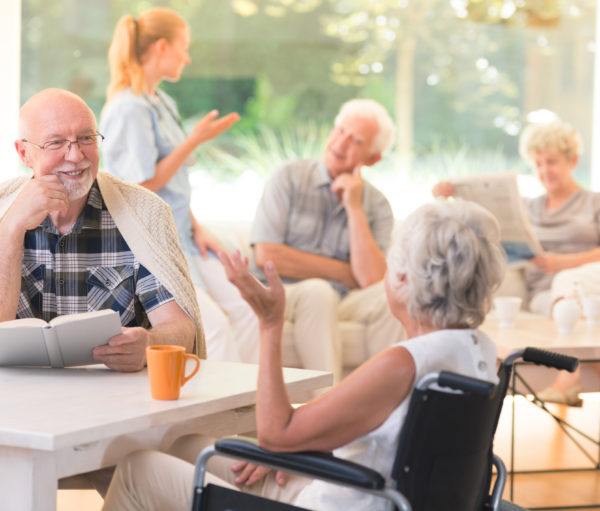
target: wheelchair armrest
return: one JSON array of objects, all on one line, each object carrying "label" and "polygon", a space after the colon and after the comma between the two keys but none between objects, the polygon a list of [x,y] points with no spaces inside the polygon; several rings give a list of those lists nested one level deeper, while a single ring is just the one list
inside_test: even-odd
[{"label": "wheelchair armrest", "polygon": [[331,454],[320,452],[307,452],[281,453],[268,451],[259,447],[256,439],[243,437],[226,437],[216,442],[214,447],[217,453],[237,458],[283,470],[315,477],[344,484],[372,490],[385,489],[385,479],[377,472],[370,468],[335,457]]}]

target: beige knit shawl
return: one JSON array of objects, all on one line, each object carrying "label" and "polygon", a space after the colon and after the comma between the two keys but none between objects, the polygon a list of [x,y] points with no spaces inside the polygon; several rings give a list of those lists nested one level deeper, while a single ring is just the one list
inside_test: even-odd
[{"label": "beige knit shawl", "polygon": [[[194,322],[196,329],[194,351],[200,358],[206,358],[205,339],[194,287],[190,277],[187,263],[180,246],[171,212],[169,206],[154,193],[140,186],[122,181],[108,173],[98,172],[97,181],[103,199],[117,227],[140,263],[146,267],[166,288],[173,296],[178,304]],[[2,218],[19,193],[31,178],[30,174],[0,183],[0,218]]]}]

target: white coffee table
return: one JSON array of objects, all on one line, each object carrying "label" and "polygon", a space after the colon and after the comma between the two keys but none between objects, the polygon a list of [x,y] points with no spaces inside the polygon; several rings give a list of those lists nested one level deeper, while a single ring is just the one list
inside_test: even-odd
[{"label": "white coffee table", "polygon": [[491,312],[480,328],[496,343],[499,358],[504,358],[513,350],[528,347],[545,349],[577,357],[583,359],[600,358],[600,326],[590,326],[582,319],[577,321],[573,333],[559,333],[556,325],[552,319],[539,315],[526,312],[520,312],[516,319],[514,327],[500,327],[498,319]]},{"label": "white coffee table", "polygon": [[[588,390],[599,391],[598,372],[590,369],[587,363],[600,361],[600,326],[588,325],[584,319],[578,320],[572,333],[560,333],[554,321],[550,318],[525,312],[520,312],[513,327],[500,327],[498,319],[491,313],[480,328],[496,343],[499,358],[503,359],[514,350],[529,347],[544,349],[576,357],[582,362],[582,378],[586,379],[586,368],[589,376],[584,384]],[[531,389],[537,392],[549,384],[556,376],[556,371],[533,365],[518,363],[515,366],[515,373],[519,376],[511,382],[511,390],[518,393],[529,394]],[[580,440],[584,437],[595,446],[594,452],[590,453],[579,443],[575,444],[590,460],[594,460],[595,468],[585,467],[577,470],[597,470],[598,464],[597,460],[599,441],[578,430],[547,408],[543,407],[572,439]],[[516,408],[513,402],[511,424],[511,454],[509,462],[510,480],[510,498],[513,499],[516,440],[515,435],[515,416]],[[553,468],[546,467],[539,470],[520,470],[519,473],[539,473],[560,472],[573,469]]]},{"label": "white coffee table", "polygon": [[[169,447],[176,438],[194,432],[218,436],[255,430],[254,410],[257,375],[257,365],[201,360],[200,371],[182,388],[180,400],[174,401],[156,401],[151,398],[146,371],[135,373],[118,373],[101,366],[65,369],[35,368],[0,368],[0,509],[36,511],[56,510],[57,479],[114,465],[127,453],[144,448],[163,449]],[[332,373],[286,368],[283,375],[289,392],[300,392],[324,387],[332,384]]]}]

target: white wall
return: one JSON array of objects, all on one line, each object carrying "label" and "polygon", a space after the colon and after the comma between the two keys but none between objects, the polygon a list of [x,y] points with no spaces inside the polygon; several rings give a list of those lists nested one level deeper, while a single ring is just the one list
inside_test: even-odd
[{"label": "white wall", "polygon": [[600,43],[600,2],[597,2],[596,15],[596,33],[595,56],[594,73],[593,106],[592,144],[591,151],[591,188],[596,191],[600,191]]},{"label": "white wall", "polygon": [[13,143],[17,136],[17,120],[20,101],[20,52],[21,10],[21,0],[2,0],[2,7],[0,11],[0,32],[3,40],[0,46],[0,60],[3,64],[3,75],[0,81],[0,112],[2,112],[2,120],[0,124],[0,181],[17,174],[17,164],[18,158]]}]

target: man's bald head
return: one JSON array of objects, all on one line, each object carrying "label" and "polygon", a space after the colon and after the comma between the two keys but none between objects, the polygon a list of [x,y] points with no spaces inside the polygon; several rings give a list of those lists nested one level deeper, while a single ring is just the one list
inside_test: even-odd
[{"label": "man's bald head", "polygon": [[57,176],[66,188],[71,200],[86,197],[98,172],[99,154],[97,143],[86,143],[80,144],[79,140],[88,140],[89,136],[97,137],[97,124],[93,112],[80,97],[66,90],[52,88],[40,91],[25,102],[20,111],[19,120],[19,139],[15,141],[15,147],[23,163],[33,170],[34,178],[52,174]]},{"label": "man's bald head", "polygon": [[67,108],[81,111],[81,115],[87,115],[93,120],[94,130],[96,127],[96,122],[94,114],[82,98],[71,92],[63,89],[55,88],[49,88],[36,93],[23,104],[20,110],[19,117],[19,138],[23,139],[27,139],[31,138],[32,127],[41,122],[48,121],[56,112]]}]

